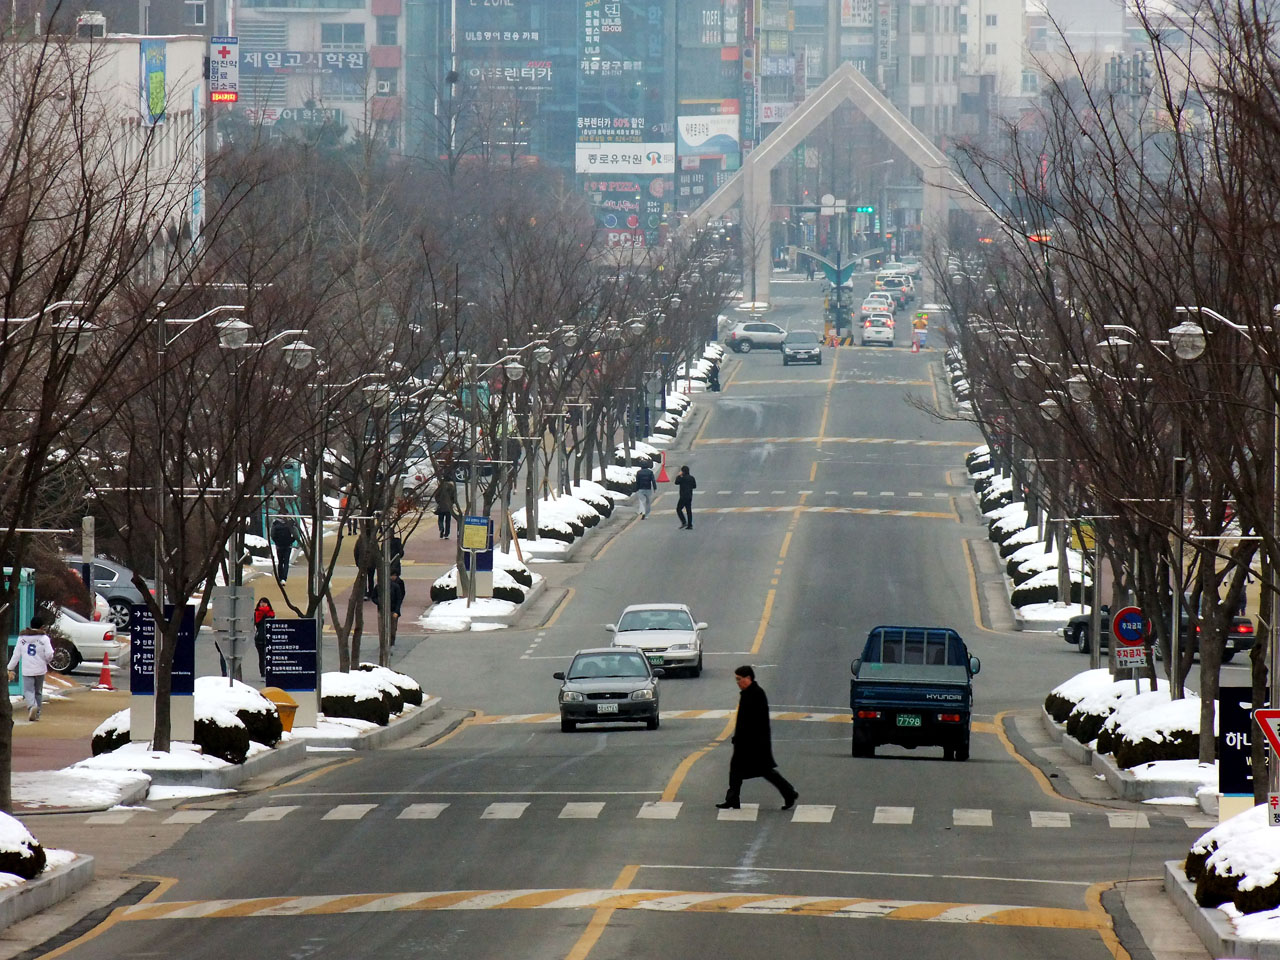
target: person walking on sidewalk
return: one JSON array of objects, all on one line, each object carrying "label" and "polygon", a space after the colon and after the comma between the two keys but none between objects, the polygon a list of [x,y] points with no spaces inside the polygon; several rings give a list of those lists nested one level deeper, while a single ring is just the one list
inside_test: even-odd
[{"label": "person walking on sidewalk", "polygon": [[391,572],[388,586],[389,614],[390,618],[389,625],[389,642],[391,646],[395,646],[399,619],[401,615],[402,604],[406,593],[406,587],[401,577],[400,569],[395,569]]},{"label": "person walking on sidewalk", "polygon": [[696,487],[696,481],[690,472],[688,465],[682,465],[679,472],[674,481],[679,490],[676,512],[681,528],[691,530],[693,526],[692,517],[692,499],[693,491]]},{"label": "person walking on sidewalk", "polygon": [[44,679],[54,655],[51,639],[45,631],[43,618],[38,615],[32,618],[29,627],[21,631],[13,653],[8,663],[9,676],[11,680],[20,661],[22,666],[23,684],[23,695],[28,707],[28,718],[32,723],[40,719]]},{"label": "person walking on sidewalk", "polygon": [[657,483],[656,478],[650,466],[644,465],[638,471],[636,476],[637,486],[637,511],[640,519],[646,519],[651,511],[652,495],[657,489]]},{"label": "person walking on sidewalk", "polygon": [[293,524],[287,517],[277,516],[272,522],[270,532],[271,539],[275,547],[277,559],[278,576],[281,583],[287,582],[293,545],[296,539]]},{"label": "person walking on sidewalk", "polygon": [[456,487],[452,478],[442,472],[439,477],[434,496],[435,500],[435,513],[437,517],[439,534],[441,539],[449,539],[451,522],[455,512],[458,508]]},{"label": "person walking on sidewalk", "polygon": [[265,597],[258,600],[254,613],[255,632],[254,637],[254,644],[257,652],[260,677],[266,680],[266,655],[267,651],[266,628],[264,621],[275,616],[274,610],[269,600]]},{"label": "person walking on sidewalk", "polygon": [[783,799],[782,811],[791,809],[798,798],[798,792],[778,771],[771,749],[771,736],[768,701],[764,690],[756,683],[753,667],[748,664],[735,669],[735,679],[741,691],[732,743],[733,749],[730,766],[730,782],[724,801],[715,805],[721,809],[739,809],[742,780],[762,777],[778,789]]}]

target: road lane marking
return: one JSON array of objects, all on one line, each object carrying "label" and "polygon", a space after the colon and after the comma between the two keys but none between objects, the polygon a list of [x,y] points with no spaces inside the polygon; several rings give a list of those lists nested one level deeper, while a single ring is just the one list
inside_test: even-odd
[{"label": "road lane marking", "polygon": [[637,819],[673,820],[677,818],[683,805],[683,801],[650,801],[643,803],[636,816]]},{"label": "road lane marking", "polygon": [[436,819],[449,807],[449,803],[415,803],[409,805],[398,815],[397,819]]},{"label": "road lane marking", "polygon": [[488,805],[481,815],[481,819],[519,819],[523,814],[530,804],[526,802],[496,802]]},{"label": "road lane marking", "polygon": [[1030,811],[1031,827],[1036,828],[1047,828],[1054,829],[1069,828],[1071,824],[1071,817],[1069,813],[1056,811]]},{"label": "road lane marking", "polygon": [[988,809],[962,809],[958,808],[953,810],[953,826],[965,826],[988,827],[993,826],[992,817],[992,811]]},{"label": "road lane marking", "polygon": [[752,444],[829,443],[862,444],[897,446],[952,447],[973,447],[974,440],[957,441],[951,440],[905,439],[866,437],[831,437],[819,435],[815,436],[747,437],[730,437],[705,439],[701,441],[702,445],[743,445]]},{"label": "road lane marking", "polygon": [[136,815],[137,810],[126,810],[122,811],[109,811],[95,814],[87,818],[85,822],[89,824],[117,825],[126,823]]},{"label": "road lane marking", "polygon": [[566,960],[585,960],[616,910],[639,910],[669,913],[713,913],[725,915],[782,915],[811,918],[880,919],[916,922],[1080,930],[1102,932],[1110,929],[1110,918],[1093,910],[1001,904],[753,893],[638,889],[630,886],[639,866],[627,865],[612,888],[558,888],[498,890],[457,890],[432,892],[274,897],[141,903],[116,910],[120,922],[202,919],[299,917],[355,913],[470,910],[595,910],[595,915]]},{"label": "road lane marking", "polygon": [[282,819],[290,813],[299,809],[297,805],[278,805],[263,807],[252,810],[242,818],[240,822],[276,822]]},{"label": "road lane marking", "polygon": [[[810,506],[800,505],[729,506],[699,507],[699,513],[720,515],[741,514],[786,513],[833,514],[955,520],[956,516],[953,512],[882,508],[814,505]],[[653,515],[674,516],[674,510],[653,510]],[[748,495],[759,491],[747,491]]]},{"label": "road lane marking", "polygon": [[1116,829],[1148,829],[1150,825],[1147,815],[1141,812],[1133,811],[1114,811],[1106,814],[1110,827]]},{"label": "road lane marking", "polygon": [[177,810],[161,822],[168,824],[198,824],[203,822],[212,816],[217,811],[209,810]]},{"label": "road lane marking", "polygon": [[757,822],[760,804],[755,803],[743,803],[739,808],[717,809],[717,819],[720,821]]},{"label": "road lane marking", "polygon": [[877,806],[872,823],[881,824],[909,825],[913,823],[914,807]]},{"label": "road lane marking", "polygon": [[834,805],[800,804],[796,806],[791,822],[798,823],[831,823],[835,809]]},{"label": "road lane marking", "polygon": [[587,802],[569,802],[565,803],[557,819],[598,819],[605,805],[603,801],[591,801]]},{"label": "road lane marking", "polygon": [[321,820],[360,820],[378,805],[370,803],[363,803],[359,804],[339,804],[324,814]]}]

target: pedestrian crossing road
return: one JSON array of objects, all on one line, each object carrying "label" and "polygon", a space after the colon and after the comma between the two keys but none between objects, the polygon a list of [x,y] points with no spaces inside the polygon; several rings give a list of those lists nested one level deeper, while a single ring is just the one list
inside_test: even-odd
[{"label": "pedestrian crossing road", "polygon": [[1104,826],[1116,830],[1147,830],[1155,823],[1204,831],[1218,822],[1198,814],[1177,816],[1126,810],[1036,811],[996,815],[992,809],[955,808],[948,811],[919,811],[913,806],[877,806],[872,811],[844,809],[834,804],[799,803],[790,811],[779,811],[771,804],[743,803],[740,809],[717,809],[710,804],[691,804],[680,801],[640,800],[633,796],[610,800],[568,800],[539,794],[531,800],[491,800],[465,792],[452,800],[405,803],[402,799],[313,806],[283,803],[248,809],[192,809],[157,811],[146,808],[115,809],[85,816],[84,824],[107,826],[158,820],[166,824],[196,825],[222,814],[221,822],[248,824],[276,823],[288,819],[348,822],[377,818],[413,821],[439,821],[446,825],[463,820],[515,821],[525,819],[579,821],[629,819],[648,821],[670,821],[693,818],[699,822],[754,822],[763,818],[780,818],[795,824],[830,824],[844,829],[874,826],[922,829],[1011,829],[1021,827],[1053,830]]},{"label": "pedestrian crossing road", "polygon": [[892,498],[897,497],[943,499],[947,499],[958,494],[959,490],[949,492],[935,491],[930,492],[916,491],[899,492],[890,490],[864,490],[844,491],[827,489],[823,490],[815,489],[783,490],[744,489],[739,491],[735,490],[717,490],[708,494],[714,496],[795,496],[799,495],[818,496],[842,496]]}]

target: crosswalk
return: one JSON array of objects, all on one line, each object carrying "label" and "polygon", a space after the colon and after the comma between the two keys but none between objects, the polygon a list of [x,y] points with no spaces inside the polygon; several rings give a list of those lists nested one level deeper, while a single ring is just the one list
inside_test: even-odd
[{"label": "crosswalk", "polygon": [[774,489],[770,490],[758,489],[745,489],[741,490],[716,490],[713,495],[718,497],[727,496],[820,496],[892,498],[901,497],[920,499],[949,499],[960,491],[945,492],[939,491],[928,491],[862,490],[846,491],[830,489],[804,489],[792,490]]},{"label": "crosswalk", "polygon": [[[119,825],[141,818],[158,818],[165,824],[197,825],[221,813],[225,821],[246,824],[279,823],[287,818],[345,822],[362,821],[375,815],[398,820],[455,822],[462,820],[518,821],[528,816],[570,821],[593,821],[621,817],[644,821],[670,821],[692,817],[700,821],[748,822],[777,817],[795,824],[834,824],[857,828],[868,824],[878,827],[1012,829],[1021,826],[1036,829],[1066,829],[1103,826],[1115,830],[1146,830],[1152,827],[1151,817],[1145,811],[1031,811],[997,814],[992,809],[974,808],[918,811],[915,806],[881,805],[871,811],[842,808],[833,804],[799,804],[784,813],[771,804],[743,803],[740,809],[716,809],[709,804],[666,801],[551,800],[540,797],[535,800],[463,801],[338,803],[326,808],[296,804],[273,804],[246,810],[189,809],[166,812],[142,808],[118,809],[87,815],[84,822],[90,825]],[[1158,821],[1201,831],[1217,823],[1212,818],[1190,815],[1159,815]]]}]

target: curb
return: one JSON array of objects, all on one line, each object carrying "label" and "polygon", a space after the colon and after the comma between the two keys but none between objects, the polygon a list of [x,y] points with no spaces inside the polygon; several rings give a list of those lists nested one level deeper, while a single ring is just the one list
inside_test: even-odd
[{"label": "curb", "polygon": [[246,780],[279,767],[300,761],[306,755],[305,741],[291,740],[249,758],[242,764],[230,764],[226,767],[214,769],[196,768],[180,769],[164,768],[150,769],[139,767],[141,771],[151,776],[153,786],[195,786],[224,789],[232,788]]},{"label": "curb", "polygon": [[[1094,752],[1091,763],[1092,768],[1103,775],[1109,784],[1119,795],[1121,799],[1135,801],[1174,796],[1195,798],[1202,784],[1198,781],[1148,781],[1140,780],[1126,770],[1121,770],[1108,755]],[[1280,952],[1276,956],[1280,960]]]},{"label": "curb", "polygon": [[1066,733],[1065,729],[1052,718],[1042,706],[1040,709],[1042,725],[1052,739],[1059,743],[1065,754],[1071,759],[1085,766],[1091,766],[1094,751],[1086,745],[1082,744],[1072,736]]},{"label": "curb", "polygon": [[441,697],[430,697],[420,706],[390,721],[387,726],[370,731],[343,736],[311,737],[299,737],[290,742],[302,747],[304,753],[307,747],[326,748],[346,748],[358,750],[373,750],[406,736],[426,722],[440,716],[443,710]]},{"label": "curb", "polygon": [[[99,812],[107,810],[116,805],[125,806],[144,802],[153,783],[147,774],[140,772],[138,778],[132,783],[122,789],[113,802],[102,804],[90,804],[74,806],[47,806],[43,805],[25,806],[16,790],[14,800],[14,816],[26,817],[53,814],[73,814]],[[47,771],[56,775],[59,771]]]},{"label": "curb", "polygon": [[45,871],[37,878],[0,891],[0,930],[65,900],[91,883],[94,877],[94,859],[90,856],[78,854],[72,862]]},{"label": "curb", "polygon": [[1218,908],[1202,908],[1195,901],[1193,884],[1186,880],[1182,861],[1167,861],[1164,865],[1164,883],[1166,893],[1208,951],[1215,957],[1230,957],[1242,960],[1280,960],[1280,941],[1248,940],[1239,937],[1229,917]]}]

